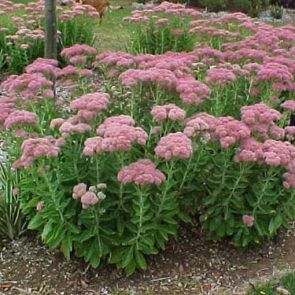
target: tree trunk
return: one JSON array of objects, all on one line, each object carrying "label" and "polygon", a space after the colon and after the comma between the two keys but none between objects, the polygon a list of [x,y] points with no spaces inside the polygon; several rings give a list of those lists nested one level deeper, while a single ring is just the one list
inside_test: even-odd
[{"label": "tree trunk", "polygon": [[56,0],[45,0],[45,53],[44,57],[50,59],[56,59],[57,57],[57,30],[56,9]]}]

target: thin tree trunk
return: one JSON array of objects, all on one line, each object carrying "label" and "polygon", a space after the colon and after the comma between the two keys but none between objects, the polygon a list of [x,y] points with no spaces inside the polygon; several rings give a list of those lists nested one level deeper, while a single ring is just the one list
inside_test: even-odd
[{"label": "thin tree trunk", "polygon": [[57,57],[57,30],[56,9],[56,0],[45,0],[45,53],[44,57],[47,58],[56,59]]}]

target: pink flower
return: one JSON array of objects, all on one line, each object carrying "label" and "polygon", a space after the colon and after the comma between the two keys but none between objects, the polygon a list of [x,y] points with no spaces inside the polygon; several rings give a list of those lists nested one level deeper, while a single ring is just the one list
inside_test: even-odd
[{"label": "pink flower", "polygon": [[38,211],[38,212],[42,210],[44,206],[45,202],[44,204],[44,201],[39,201],[36,206],[36,211]]},{"label": "pink flower", "polygon": [[73,199],[78,199],[82,197],[86,192],[87,191],[87,187],[86,184],[82,183],[80,183],[74,186],[72,195]]},{"label": "pink flower", "polygon": [[52,119],[50,123],[50,128],[53,129],[62,125],[65,121],[64,119],[60,118],[54,118],[56,119]]},{"label": "pink flower", "polygon": [[37,119],[37,117],[35,113],[23,110],[16,110],[9,114],[9,115],[4,122],[4,127],[6,128],[10,128],[14,126],[14,125],[33,124],[35,124]]},{"label": "pink flower", "polygon": [[147,159],[143,159],[133,163],[121,169],[117,176],[118,180],[119,181],[125,184],[128,183],[134,183],[138,185],[153,184],[159,185],[160,184],[165,180],[165,175],[159,170],[158,170],[153,162]]},{"label": "pink flower", "polygon": [[281,113],[276,110],[272,109],[262,102],[257,104],[248,106],[241,107],[241,114],[242,120],[252,131],[259,132],[264,138],[268,138],[268,134],[271,134],[278,138],[283,137],[284,133],[280,128],[273,123],[281,118]]},{"label": "pink flower", "polygon": [[173,121],[178,120],[183,120],[185,116],[185,111],[173,104],[165,104],[167,105],[158,106],[154,106],[152,109],[151,114],[153,117],[155,121],[160,122],[167,119],[167,118]]},{"label": "pink flower", "polygon": [[250,131],[248,127],[242,122],[235,119],[229,116],[225,117],[219,117],[218,120],[218,124],[215,129],[214,134],[214,136],[218,138],[222,147],[226,148],[238,142],[239,141],[249,137],[250,135]]},{"label": "pink flower", "polygon": [[295,126],[288,126],[286,127],[285,128],[285,132],[287,136],[287,139],[290,141],[294,141],[295,139]]},{"label": "pink flower", "polygon": [[65,122],[60,126],[59,130],[62,134],[65,133],[71,134],[76,133],[84,133],[92,130],[90,125],[85,123],[82,123],[72,124],[69,120]]},{"label": "pink flower", "polygon": [[281,107],[288,110],[295,111],[295,100],[289,100],[285,101],[285,102],[281,104]]},{"label": "pink flower", "polygon": [[87,62],[87,57],[82,55],[74,55],[76,56],[71,56],[73,57],[69,58],[69,62],[73,64],[83,64]]},{"label": "pink flower", "polygon": [[205,79],[206,82],[212,84],[218,84],[223,85],[228,82],[231,82],[236,80],[236,76],[232,71],[222,68],[212,68],[207,71],[207,75]]},{"label": "pink flower", "polygon": [[235,156],[234,160],[238,162],[240,161],[251,162],[255,162],[260,159],[263,158],[263,145],[254,138],[252,137],[248,137],[250,138],[246,138],[241,141],[239,150]]},{"label": "pink flower", "polygon": [[180,95],[180,97],[185,104],[194,104],[198,105],[202,103],[205,98],[210,95],[211,91],[208,86],[201,82],[196,80],[195,78],[190,76],[185,76],[187,77],[182,77],[177,80],[176,90]]},{"label": "pink flower", "polygon": [[109,94],[105,93],[101,93],[97,92],[98,93],[92,93],[86,94],[77,99],[73,100],[70,104],[71,109],[76,110],[85,110],[89,111],[94,112],[97,114],[102,110],[106,108],[110,98]]},{"label": "pink flower", "polygon": [[176,133],[171,133],[161,138],[157,146],[156,145],[155,151],[156,155],[167,160],[169,160],[173,157],[177,157],[182,159],[186,159],[190,157],[192,155],[193,149],[191,140],[183,133],[182,132],[178,132]]},{"label": "pink flower", "polygon": [[250,228],[251,227],[254,225],[255,218],[253,216],[247,215],[243,215],[242,219],[244,224],[248,227]]},{"label": "pink flower", "polygon": [[19,189],[18,188],[14,188],[12,191],[13,196],[15,196],[19,193]]},{"label": "pink flower", "polygon": [[148,137],[147,133],[141,128],[132,126],[135,122],[131,117],[122,115],[120,116],[115,116],[107,118],[104,121],[96,130],[100,136],[89,138],[85,141],[83,153],[88,156],[92,155],[93,153],[97,153],[117,151],[127,151],[131,149],[133,143],[144,145]]},{"label": "pink flower", "polygon": [[58,63],[56,60],[52,59],[37,58],[36,60],[25,68],[25,71],[30,74],[34,73],[38,73],[42,74],[47,75],[50,77],[57,77],[59,73],[60,69],[58,67]]},{"label": "pink flower", "polygon": [[88,191],[86,193],[82,195],[81,199],[82,207],[83,209],[87,209],[90,205],[92,206],[98,203],[99,201],[98,197],[97,196],[94,192]]},{"label": "pink flower", "polygon": [[68,59],[74,56],[81,55],[92,55],[92,56],[96,54],[96,50],[95,48],[85,44],[76,44],[68,48],[63,49],[61,53],[61,56],[65,57]]},{"label": "pink flower", "polygon": [[46,136],[48,137],[36,138],[31,138],[24,140],[24,141],[21,146],[22,151],[22,155],[21,156],[18,160],[14,162],[12,166],[15,169],[19,169],[17,168],[23,167],[27,168],[28,167],[37,159],[41,157],[55,157],[58,155],[59,149],[56,145],[56,140],[51,136]]}]

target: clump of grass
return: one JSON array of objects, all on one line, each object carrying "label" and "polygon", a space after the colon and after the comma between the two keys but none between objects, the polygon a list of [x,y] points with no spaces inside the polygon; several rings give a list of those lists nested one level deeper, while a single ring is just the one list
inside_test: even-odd
[{"label": "clump of grass", "polygon": [[257,287],[253,287],[253,289],[248,292],[248,295],[275,295],[279,294],[277,290],[278,288],[282,288],[289,292],[291,294],[295,294],[295,272],[291,272],[279,278],[274,278],[266,284],[260,285]]}]

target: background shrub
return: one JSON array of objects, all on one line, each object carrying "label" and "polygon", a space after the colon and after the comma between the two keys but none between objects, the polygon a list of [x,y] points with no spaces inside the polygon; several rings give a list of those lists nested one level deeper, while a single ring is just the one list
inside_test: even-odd
[{"label": "background shrub", "polygon": [[186,51],[191,51],[194,46],[195,38],[193,34],[189,33],[187,27],[187,23],[175,20],[171,20],[171,24],[163,25],[157,25],[155,21],[151,20],[148,24],[137,26],[136,32],[132,35],[130,43],[132,45],[127,49],[132,53],[142,53],[161,54],[168,51],[173,51],[177,52]]},{"label": "background shrub", "polygon": [[216,12],[228,9],[228,0],[198,0],[197,5],[200,7],[208,9],[208,11],[212,11]]}]

